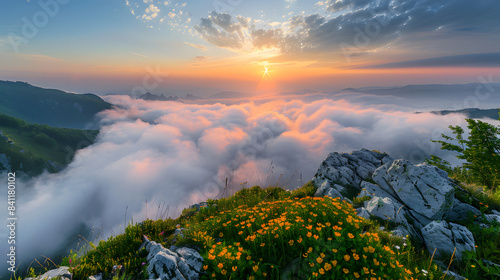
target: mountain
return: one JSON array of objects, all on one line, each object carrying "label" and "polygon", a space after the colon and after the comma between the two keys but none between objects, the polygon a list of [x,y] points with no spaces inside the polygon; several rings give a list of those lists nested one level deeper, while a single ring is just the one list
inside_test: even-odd
[{"label": "mountain", "polygon": [[496,120],[498,120],[500,117],[499,113],[499,109],[487,109],[469,108],[465,108],[467,109],[457,110],[450,110],[436,111],[432,111],[431,113],[439,115],[446,115],[454,113],[464,114],[467,118],[473,118],[477,119],[484,118],[490,118]]},{"label": "mountain", "polygon": [[247,98],[252,96],[252,94],[248,93],[237,92],[231,91],[225,91],[212,95],[207,98],[212,99],[232,99],[243,98]]},{"label": "mountain", "polygon": [[85,130],[61,128],[52,127],[47,125],[31,124],[19,119],[0,114],[0,172],[7,170],[11,172],[23,173],[29,176],[36,176],[47,170],[52,173],[58,172],[71,162],[76,151],[93,144],[99,131],[95,130]]},{"label": "mountain", "polygon": [[179,99],[180,98],[176,96],[172,96],[166,97],[166,96],[162,94],[158,95],[153,94],[149,92],[146,93],[139,97],[139,99],[151,101],[178,101]]},{"label": "mountain", "polygon": [[452,98],[472,96],[478,93],[486,98],[495,92],[500,92],[500,84],[489,84],[471,83],[469,84],[455,84],[451,85],[439,84],[412,85],[408,85],[400,87],[376,87],[354,88],[347,88],[343,91],[379,95],[387,95],[410,98],[435,97],[448,97]]},{"label": "mountain", "polygon": [[104,101],[96,95],[92,94],[75,94],[53,89],[46,89],[34,86],[24,82],[20,82],[0,81],[0,113],[15,117],[23,120],[29,123],[43,124],[58,127],[84,129],[89,127],[95,119],[96,114],[104,110],[111,108],[111,104]]},{"label": "mountain", "polygon": [[181,99],[188,100],[196,100],[203,99],[202,97],[198,96],[188,93],[189,94],[184,95],[186,96]]}]

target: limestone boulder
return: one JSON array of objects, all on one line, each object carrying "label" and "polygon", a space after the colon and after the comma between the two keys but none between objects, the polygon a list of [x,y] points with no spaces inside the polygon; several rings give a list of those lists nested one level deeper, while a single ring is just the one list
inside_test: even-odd
[{"label": "limestone boulder", "polygon": [[455,258],[460,259],[465,251],[475,251],[475,241],[471,232],[464,226],[444,221],[433,221],[423,228],[422,228],[421,232],[424,239],[424,242],[431,255],[436,248],[435,258],[450,258],[456,247]]},{"label": "limestone boulder", "polygon": [[361,150],[350,153],[331,153],[322,163],[312,180],[315,185],[319,187],[325,183],[331,187],[335,184],[346,186],[354,187],[359,189],[362,181],[370,178],[375,169],[384,164],[393,160],[389,155],[363,149]]},{"label": "limestone boulder", "polygon": [[375,196],[370,200],[364,202],[364,207],[369,214],[383,219],[388,220],[394,221],[397,223],[405,223],[405,219],[402,212],[400,210],[401,207],[399,203],[395,201],[388,197],[383,198]]},{"label": "limestone boulder", "polygon": [[444,220],[457,223],[458,222],[462,222],[466,220],[470,217],[479,216],[481,216],[481,212],[479,210],[472,206],[468,204],[460,202],[459,200],[455,198],[453,202],[453,207],[446,212],[444,216]]},{"label": "limestone boulder", "polygon": [[372,178],[376,184],[390,195],[410,209],[421,215],[433,220],[437,220],[442,218],[446,211],[452,208],[454,195],[454,188],[449,180],[445,178],[434,168],[427,165],[415,165],[407,160],[399,159],[380,167],[373,173]]},{"label": "limestone boulder", "polygon": [[147,258],[148,262],[148,266],[147,270],[151,279],[155,279],[168,280],[172,279],[179,280],[192,280],[199,279],[199,275],[202,267],[203,259],[197,251],[193,249],[183,247],[177,248],[173,251],[165,248],[161,245],[144,237],[145,239],[142,247],[143,247],[149,252]]}]

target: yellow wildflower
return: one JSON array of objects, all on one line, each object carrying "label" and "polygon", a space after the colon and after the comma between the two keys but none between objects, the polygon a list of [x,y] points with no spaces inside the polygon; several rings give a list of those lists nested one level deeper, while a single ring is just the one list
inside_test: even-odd
[{"label": "yellow wildflower", "polygon": [[333,266],[328,263],[325,263],[324,269],[326,270],[324,271],[329,271],[332,267]]}]

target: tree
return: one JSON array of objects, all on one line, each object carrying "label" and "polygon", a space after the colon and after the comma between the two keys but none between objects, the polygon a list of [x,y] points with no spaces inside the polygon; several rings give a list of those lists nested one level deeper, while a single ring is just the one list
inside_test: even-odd
[{"label": "tree", "polygon": [[469,183],[474,183],[482,185],[492,189],[498,188],[500,183],[500,128],[488,123],[477,120],[470,119],[466,119],[470,133],[468,139],[464,138],[464,130],[459,126],[448,126],[456,137],[452,137],[442,134],[442,137],[446,140],[431,140],[431,141],[442,145],[441,149],[452,151],[458,153],[457,158],[465,160],[464,164],[458,168],[452,169],[447,162],[434,155],[428,162],[442,168],[448,172],[451,172],[460,177]]}]

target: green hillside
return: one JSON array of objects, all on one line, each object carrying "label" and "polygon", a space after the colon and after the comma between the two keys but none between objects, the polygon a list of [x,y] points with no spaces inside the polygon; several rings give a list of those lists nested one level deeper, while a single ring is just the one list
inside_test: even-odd
[{"label": "green hillside", "polygon": [[85,129],[88,124],[94,120],[95,114],[103,110],[110,109],[111,105],[95,95],[91,94],[73,94],[53,89],[45,89],[33,86],[27,83],[21,82],[0,81],[0,113],[18,118],[30,123],[44,124],[57,127],[74,128]]},{"label": "green hillside", "polygon": [[469,108],[465,108],[467,109],[457,110],[450,110],[436,111],[432,111],[431,113],[439,115],[446,115],[454,113],[464,114],[467,118],[479,119],[480,118],[488,118],[496,120],[499,119],[499,109],[495,108],[496,109],[487,109]]},{"label": "green hillside", "polygon": [[[9,160],[12,171],[25,173],[30,176],[35,176],[41,174],[45,168],[50,172],[57,172],[71,162],[76,150],[89,146],[94,142],[99,131],[95,130],[86,130],[57,128],[46,125],[35,124],[31,124],[19,119],[0,114],[0,155],[5,154]],[[8,168],[0,163],[0,171]]]}]

